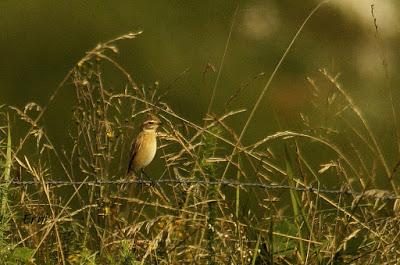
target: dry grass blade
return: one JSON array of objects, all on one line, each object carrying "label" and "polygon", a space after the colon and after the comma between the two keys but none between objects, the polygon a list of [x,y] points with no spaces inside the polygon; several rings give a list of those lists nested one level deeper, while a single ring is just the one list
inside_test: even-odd
[{"label": "dry grass blade", "polygon": [[[0,153],[2,213],[0,220],[0,263],[9,264],[10,258],[23,257],[21,263],[56,264],[233,264],[285,264],[388,263],[400,257],[398,228],[399,196],[378,186],[377,177],[383,168],[396,192],[395,175],[400,164],[389,170],[384,152],[360,108],[337,81],[337,77],[322,71],[329,84],[327,90],[309,77],[312,93],[311,111],[319,112],[314,117],[302,111],[298,129],[282,129],[245,146],[247,131],[264,96],[291,49],[310,19],[327,1],[321,1],[307,16],[293,37],[257,98],[243,126],[238,129],[230,124],[237,124],[246,109],[229,110],[229,102],[225,106],[225,112],[218,115],[211,114],[239,8],[235,11],[208,106],[208,113],[199,118],[203,126],[179,113],[174,106],[164,101],[166,92],[173,92],[170,84],[164,91],[157,81],[149,86],[136,84],[131,75],[113,56],[119,52],[116,41],[134,39],[142,32],[126,34],[97,45],[80,60],[56,89],[45,107],[30,102],[23,109],[12,107],[9,113],[0,105]],[[155,115],[164,123],[158,130],[158,148],[154,161],[140,173],[126,175],[133,139],[146,115]],[[48,133],[46,120],[41,118],[64,86],[75,92],[71,120],[66,134],[54,137]],[[243,83],[230,100],[240,96],[240,90],[250,83]],[[10,132],[22,131],[20,139],[13,139]],[[128,184],[128,191],[121,188],[122,184]],[[351,123],[354,116],[360,125]]]}]

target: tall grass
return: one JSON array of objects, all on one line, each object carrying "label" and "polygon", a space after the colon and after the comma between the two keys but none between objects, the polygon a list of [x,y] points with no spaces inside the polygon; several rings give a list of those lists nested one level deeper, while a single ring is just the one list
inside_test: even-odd
[{"label": "tall grass", "polygon": [[[52,107],[29,103],[23,108],[1,106],[1,128],[2,184],[1,189],[0,260],[5,264],[396,264],[400,258],[398,204],[386,196],[397,193],[398,181],[394,177],[398,166],[390,167],[389,154],[382,146],[366,116],[335,75],[322,68],[318,77],[309,78],[312,107],[301,114],[301,129],[295,131],[287,128],[261,138],[247,146],[243,144],[249,122],[263,122],[254,120],[254,114],[278,69],[299,34],[318,6],[304,22],[262,90],[244,125],[238,130],[229,126],[244,110],[228,110],[220,116],[207,112],[203,126],[190,121],[163,100],[164,91],[161,85],[139,86],[128,72],[114,58],[118,42],[136,38],[141,33],[130,33],[98,45],[86,54],[68,73],[51,98],[50,103],[56,98],[60,89],[68,88],[75,93],[70,126],[63,136],[67,144],[61,148],[54,144],[41,117]],[[152,169],[147,172],[155,184],[132,183],[126,192],[117,181],[124,180],[131,143],[140,123],[149,112],[157,115],[165,122],[159,134],[159,147],[156,160],[162,163],[161,170]],[[110,88],[107,73],[111,69],[120,73],[125,87]],[[263,189],[238,183],[248,182],[285,185],[283,189]],[[311,185],[325,189],[343,189],[342,193],[325,193],[298,189]],[[49,185],[48,181],[62,178],[71,185]],[[391,189],[384,189],[376,179],[380,173]],[[220,179],[236,181],[238,185],[215,185]],[[10,180],[33,181],[33,185],[17,185]],[[96,180],[115,181],[111,184],[95,184]],[[346,189],[360,191],[361,195],[345,193]],[[16,130],[25,132],[21,137],[12,133]],[[159,180],[183,180],[168,184]],[[212,95],[219,86],[216,80]],[[316,149],[321,157],[312,156]],[[215,105],[211,99],[209,110]]]}]

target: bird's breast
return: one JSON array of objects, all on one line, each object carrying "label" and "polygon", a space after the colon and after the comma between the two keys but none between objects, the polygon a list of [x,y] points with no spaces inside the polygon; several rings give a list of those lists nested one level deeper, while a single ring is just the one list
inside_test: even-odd
[{"label": "bird's breast", "polygon": [[155,156],[157,147],[156,136],[155,134],[148,134],[144,135],[143,141],[141,145],[134,158],[134,168],[137,170],[145,167],[150,164],[154,157]]}]

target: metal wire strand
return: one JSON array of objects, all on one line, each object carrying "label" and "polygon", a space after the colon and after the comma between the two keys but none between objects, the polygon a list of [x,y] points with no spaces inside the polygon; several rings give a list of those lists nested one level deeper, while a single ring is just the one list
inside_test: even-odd
[{"label": "metal wire strand", "polygon": [[[185,179],[170,179],[148,180],[139,179],[131,180],[126,180],[123,179],[119,180],[101,180],[79,181],[55,180],[48,180],[43,183],[45,184],[54,186],[71,185],[114,185],[135,184],[152,185],[175,184],[193,184],[214,185],[218,185],[236,187],[252,187],[269,190],[277,189],[292,190],[303,192],[309,192],[317,194],[354,195],[352,196],[365,197],[379,199],[389,199],[393,200],[400,199],[400,197],[390,193],[386,192],[383,194],[368,194],[364,192],[355,191],[348,189],[333,190],[331,189],[318,188],[313,186],[303,186],[303,187],[280,184],[267,184],[256,182],[242,182],[231,180],[209,181],[205,180]],[[15,185],[31,185],[44,184],[34,180],[15,180],[15,179],[8,182],[1,181],[0,185],[4,184]]]}]

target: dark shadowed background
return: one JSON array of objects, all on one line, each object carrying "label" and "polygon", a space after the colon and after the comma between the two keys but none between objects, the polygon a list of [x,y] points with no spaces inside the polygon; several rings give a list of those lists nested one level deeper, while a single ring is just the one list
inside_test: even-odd
[{"label": "dark shadowed background", "polygon": [[[239,97],[231,103],[230,109],[251,108],[276,64],[304,19],[320,1],[254,1],[250,0],[244,1],[96,1],[2,0],[0,4],[0,102],[21,107],[32,101],[43,105],[69,70],[84,54],[98,43],[131,31],[144,30],[138,39],[119,43],[120,54],[115,57],[131,74],[137,83],[149,86],[158,81],[161,89],[170,87],[166,101],[181,115],[193,121],[200,122],[206,111],[216,75],[206,65],[213,66],[217,72],[233,20],[232,34],[216,95],[213,113],[222,114],[226,100],[244,84],[249,83],[242,90]],[[386,86],[392,86],[395,99],[399,99],[399,83],[400,3],[396,1],[346,0],[333,0],[318,11],[307,24],[280,69],[256,114],[257,123],[250,124],[247,141],[280,130],[272,113],[278,113],[284,128],[296,127],[300,112],[309,107],[310,86],[305,77],[318,75],[318,68],[326,68],[333,73],[340,73],[340,81],[364,111],[388,150],[393,147],[389,140],[385,141],[387,133],[393,135],[391,120],[391,109],[387,107],[387,96],[383,92]],[[55,139],[55,144],[60,145],[65,137],[61,129],[70,116],[74,92],[63,89],[44,117],[49,131]],[[248,112],[237,119],[234,125],[239,128],[247,117]],[[370,10],[373,3],[378,33]],[[384,60],[388,67],[387,76],[383,66]],[[107,84],[121,89],[121,84]]]}]

